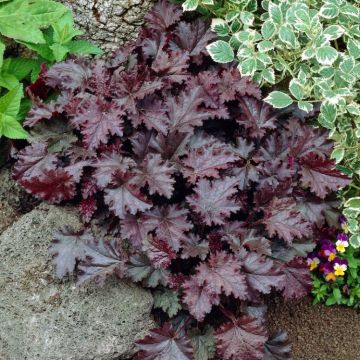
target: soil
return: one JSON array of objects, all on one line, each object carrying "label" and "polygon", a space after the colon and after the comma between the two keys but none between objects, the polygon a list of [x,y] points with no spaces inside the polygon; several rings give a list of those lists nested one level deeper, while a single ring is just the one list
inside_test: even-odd
[{"label": "soil", "polygon": [[269,303],[268,324],[270,332],[282,329],[287,331],[293,348],[292,356],[293,360],[360,360],[360,312],[351,308],[336,306],[327,307],[321,304],[313,305],[310,297],[299,300],[286,302],[279,298],[274,299]]}]

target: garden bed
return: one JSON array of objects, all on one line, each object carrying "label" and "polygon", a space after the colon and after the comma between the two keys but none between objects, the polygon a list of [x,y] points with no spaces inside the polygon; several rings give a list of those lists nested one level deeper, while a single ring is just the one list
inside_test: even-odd
[{"label": "garden bed", "polygon": [[288,332],[289,338],[292,343],[292,356],[294,360],[351,360],[360,359],[360,347],[359,343],[356,339],[360,339],[360,312],[351,308],[336,306],[328,307],[322,304],[313,305],[310,296],[303,299],[285,302],[282,299],[274,298],[269,301],[268,325],[270,330],[284,329]]}]

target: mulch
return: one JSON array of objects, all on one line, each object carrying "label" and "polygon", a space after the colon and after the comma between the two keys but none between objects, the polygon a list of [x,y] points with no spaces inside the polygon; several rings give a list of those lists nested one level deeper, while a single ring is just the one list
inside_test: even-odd
[{"label": "mulch", "polygon": [[285,302],[279,298],[271,299],[268,305],[268,325],[271,332],[280,329],[286,330],[293,347],[292,356],[293,360],[360,360],[360,310],[339,306],[334,306],[328,307],[322,304],[313,305],[310,296],[304,299]]}]

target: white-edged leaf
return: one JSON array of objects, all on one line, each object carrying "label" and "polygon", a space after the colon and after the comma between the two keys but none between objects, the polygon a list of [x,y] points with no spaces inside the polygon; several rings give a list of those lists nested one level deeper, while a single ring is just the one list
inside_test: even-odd
[{"label": "white-edged leaf", "polygon": [[259,52],[267,52],[273,49],[274,49],[274,43],[268,40],[263,40],[258,43],[257,46]]},{"label": "white-edged leaf", "polygon": [[287,45],[292,48],[295,48],[296,46],[296,38],[295,34],[291,28],[285,25],[282,25],[279,30],[279,37],[281,41]]},{"label": "white-edged leaf", "polygon": [[256,58],[252,57],[241,61],[238,67],[241,74],[241,75],[246,76],[252,76],[255,72],[257,67],[257,63]]},{"label": "white-edged leaf", "polygon": [[302,52],[301,57],[302,60],[307,60],[313,58],[316,54],[315,50],[313,48],[310,48],[306,49],[306,50]]},{"label": "white-edged leaf", "polygon": [[332,65],[336,60],[338,56],[338,53],[336,49],[330,46],[323,46],[317,49],[316,50],[316,58],[319,63],[323,65]]},{"label": "white-edged leaf", "polygon": [[234,59],[234,52],[231,46],[226,42],[222,40],[218,40],[208,45],[207,46],[206,48],[211,57],[215,62],[222,63],[228,63],[233,61]]},{"label": "white-edged leaf", "polygon": [[263,100],[268,103],[274,107],[275,108],[284,108],[292,104],[293,102],[292,98],[290,96],[283,92],[279,91],[273,91]]},{"label": "white-edged leaf", "polygon": [[323,17],[327,19],[332,19],[339,15],[339,8],[334,4],[329,3],[325,3],[320,9],[319,13],[321,17]]},{"label": "white-edged leaf", "polygon": [[271,84],[275,84],[275,74],[273,69],[271,68],[265,68],[261,73],[264,80]]},{"label": "white-edged leaf", "polygon": [[327,40],[335,40],[339,38],[343,35],[344,31],[344,28],[338,25],[329,25],[323,32],[323,34]]},{"label": "white-edged leaf", "polygon": [[292,95],[298,100],[299,100],[303,99],[304,95],[301,84],[300,83],[297,79],[292,79],[289,84],[289,89]]},{"label": "white-edged leaf", "polygon": [[269,15],[271,20],[276,24],[281,25],[283,21],[283,15],[280,6],[277,5],[271,2],[269,2],[268,9]]},{"label": "white-edged leaf", "polygon": [[182,5],[183,11],[192,11],[196,10],[199,4],[199,0],[186,0]]},{"label": "white-edged leaf", "polygon": [[331,154],[331,159],[334,159],[337,164],[341,162],[343,160],[345,153],[345,149],[343,148],[336,148],[338,149],[334,149]]},{"label": "white-edged leaf", "polygon": [[270,20],[266,20],[262,25],[261,29],[261,33],[263,37],[265,40],[269,40],[275,33],[276,32],[276,28],[275,24],[271,21]]},{"label": "white-edged leaf", "polygon": [[313,107],[312,103],[305,101],[299,101],[298,104],[299,109],[300,109],[308,113],[309,111],[310,113],[313,109]]}]

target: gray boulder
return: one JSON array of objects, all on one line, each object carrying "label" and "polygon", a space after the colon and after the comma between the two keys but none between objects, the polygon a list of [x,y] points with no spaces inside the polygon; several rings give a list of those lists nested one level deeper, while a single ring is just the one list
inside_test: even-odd
[{"label": "gray boulder", "polygon": [[98,45],[106,52],[116,49],[127,41],[136,39],[139,28],[143,22],[144,15],[152,4],[152,0],[61,0],[61,2],[68,6],[73,10],[75,21],[79,28],[85,32],[84,37]]},{"label": "gray boulder", "polygon": [[63,283],[55,278],[51,261],[47,250],[54,230],[65,224],[78,229],[81,225],[76,212],[69,208],[41,205],[12,224],[0,237],[0,359],[4,360],[41,359],[46,360],[69,359],[129,359],[135,352],[134,341],[145,336],[154,325],[150,315],[153,300],[151,294],[134,285],[114,279],[107,281],[103,287],[90,284],[77,289],[71,279]]}]

